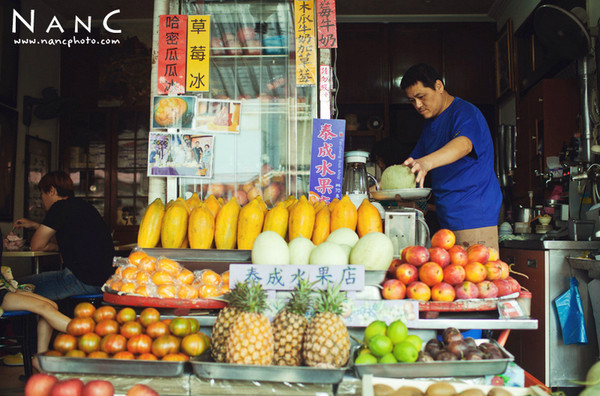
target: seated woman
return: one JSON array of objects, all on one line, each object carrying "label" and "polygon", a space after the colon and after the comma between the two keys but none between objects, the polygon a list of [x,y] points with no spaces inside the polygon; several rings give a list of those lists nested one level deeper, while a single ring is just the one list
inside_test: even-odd
[{"label": "seated woman", "polygon": [[[24,290],[19,288],[17,283],[12,279],[12,275],[8,267],[2,267],[3,271],[0,272],[0,309],[4,311],[14,311],[25,310],[36,314],[40,316],[37,328],[37,353],[42,353],[47,352],[54,328],[60,332],[65,332],[70,319],[59,311],[56,303],[46,298],[32,292]],[[37,359],[34,359],[32,363],[34,368],[40,370]],[[2,244],[0,244],[0,258],[3,250]]]}]

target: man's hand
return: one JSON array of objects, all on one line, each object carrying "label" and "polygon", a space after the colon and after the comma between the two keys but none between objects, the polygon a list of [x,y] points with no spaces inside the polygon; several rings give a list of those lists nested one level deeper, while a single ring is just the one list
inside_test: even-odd
[{"label": "man's hand", "polygon": [[26,218],[20,218],[13,223],[13,227],[16,228],[24,228],[28,229],[32,228],[35,229],[39,228],[40,224],[36,222]]},{"label": "man's hand", "polygon": [[427,174],[430,169],[427,163],[427,161],[423,161],[424,157],[420,159],[415,159],[411,157],[404,161],[403,165],[408,166],[413,174],[415,174],[415,180],[419,187],[423,188],[425,178]]}]

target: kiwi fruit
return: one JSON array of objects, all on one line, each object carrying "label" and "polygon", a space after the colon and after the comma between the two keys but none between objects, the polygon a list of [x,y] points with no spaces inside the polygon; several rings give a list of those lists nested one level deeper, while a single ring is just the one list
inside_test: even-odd
[{"label": "kiwi fruit", "polygon": [[487,394],[487,396],[512,396],[512,394],[508,391],[502,388],[498,387],[493,387]]},{"label": "kiwi fruit", "polygon": [[402,386],[389,396],[423,396],[423,392],[419,389],[415,387],[409,386]]},{"label": "kiwi fruit", "polygon": [[456,390],[452,384],[445,382],[437,382],[428,386],[428,387],[425,393],[426,396],[453,396],[456,394]]},{"label": "kiwi fruit", "polygon": [[463,396],[486,396],[486,394],[481,390],[477,388],[471,388],[464,390],[461,392],[456,395]]},{"label": "kiwi fruit", "polygon": [[418,355],[417,362],[433,362],[434,360],[434,358],[428,352],[424,351],[419,351]]},{"label": "kiwi fruit", "polygon": [[388,385],[384,384],[376,384],[374,385],[373,386],[373,392],[374,396],[388,396],[392,395],[395,391],[396,390],[392,387]]}]

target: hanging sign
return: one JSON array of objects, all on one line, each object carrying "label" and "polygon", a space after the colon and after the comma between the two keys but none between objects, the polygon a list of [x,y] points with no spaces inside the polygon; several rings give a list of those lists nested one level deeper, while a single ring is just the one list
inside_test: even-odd
[{"label": "hanging sign", "polygon": [[317,30],[318,48],[337,48],[337,32],[336,17],[335,0],[316,0],[317,16]]},{"label": "hanging sign", "polygon": [[173,95],[185,93],[186,33],[187,15],[159,15],[159,34],[158,51],[157,68],[158,72],[157,79],[158,83],[157,94],[168,94]]},{"label": "hanging sign", "polygon": [[296,69],[296,82],[297,86],[316,85],[316,55],[314,7],[314,0],[295,0],[294,16],[295,22]]},{"label": "hanging sign", "polygon": [[320,65],[319,84],[320,113],[320,117],[326,119],[330,118],[331,114],[331,94],[330,96],[331,88],[331,81],[330,77],[331,73],[331,67],[328,65]]},{"label": "hanging sign", "polygon": [[186,88],[187,92],[205,92],[209,91],[209,79],[210,61],[209,57],[210,47],[210,15],[190,15],[188,18],[188,28],[187,33],[188,37],[187,50],[187,61]]},{"label": "hanging sign", "polygon": [[342,185],[344,158],[345,124],[345,120],[321,119],[313,119],[313,126],[312,145],[309,192],[309,200],[313,202],[322,200],[328,203],[335,198],[341,198],[342,192]]}]

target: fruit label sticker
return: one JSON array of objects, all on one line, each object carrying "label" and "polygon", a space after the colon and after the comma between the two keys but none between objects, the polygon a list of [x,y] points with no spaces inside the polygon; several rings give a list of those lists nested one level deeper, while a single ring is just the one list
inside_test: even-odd
[{"label": "fruit label sticker", "polygon": [[503,301],[499,300],[497,306],[499,313],[500,319],[513,319],[527,317],[518,303],[517,300],[509,300]]},{"label": "fruit label sticker", "polygon": [[323,119],[313,119],[313,130],[310,175],[309,194],[310,202],[323,201],[329,203],[335,198],[340,199],[342,194],[342,187],[344,156],[345,126],[345,120]]},{"label": "fruit label sticker", "polygon": [[309,282],[315,282],[313,289],[325,289],[331,285],[338,285],[341,281],[341,290],[352,291],[361,291],[364,287],[364,278],[365,274],[363,265],[338,265],[330,266],[308,265],[261,265],[239,264],[230,264],[230,284],[232,287],[239,282],[250,281],[255,281],[261,284],[265,290],[291,290],[296,287],[300,279],[308,279]]},{"label": "fruit label sticker", "polygon": [[159,15],[159,22],[158,54],[157,61],[157,79],[158,83],[157,90],[157,94],[166,94],[173,95],[185,93],[186,41],[187,15]]}]

